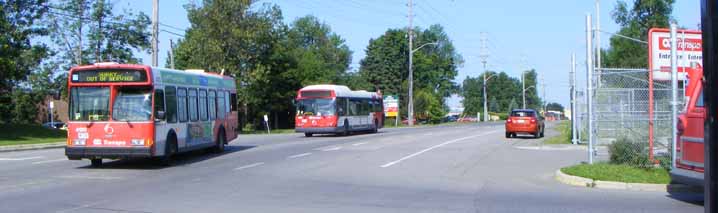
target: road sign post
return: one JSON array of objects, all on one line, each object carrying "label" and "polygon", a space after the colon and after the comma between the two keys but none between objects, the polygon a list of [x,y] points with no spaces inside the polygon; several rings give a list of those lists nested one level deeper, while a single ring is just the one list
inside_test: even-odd
[{"label": "road sign post", "polygon": [[272,134],[270,132],[270,128],[268,122],[268,115],[265,114],[263,117],[263,119],[264,119],[268,134]]},{"label": "road sign post", "polygon": [[50,101],[49,105],[50,111],[50,123],[53,128],[55,128],[54,119],[54,101]]}]

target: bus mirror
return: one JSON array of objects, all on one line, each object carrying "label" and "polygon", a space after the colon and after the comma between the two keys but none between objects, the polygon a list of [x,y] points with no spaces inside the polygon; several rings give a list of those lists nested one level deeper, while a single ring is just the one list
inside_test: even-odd
[{"label": "bus mirror", "polygon": [[160,120],[164,120],[165,118],[165,112],[163,111],[157,111],[156,114],[156,119]]}]

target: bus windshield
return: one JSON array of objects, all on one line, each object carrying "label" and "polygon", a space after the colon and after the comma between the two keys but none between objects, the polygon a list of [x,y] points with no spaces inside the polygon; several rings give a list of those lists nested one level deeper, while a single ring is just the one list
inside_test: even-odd
[{"label": "bus windshield", "polygon": [[108,120],[109,111],[110,89],[109,87],[73,87],[70,92],[70,119],[74,121],[104,121]]},{"label": "bus windshield", "polygon": [[152,105],[151,101],[152,97],[150,88],[142,87],[120,87],[114,101],[112,114],[113,120],[122,121],[148,121],[151,117],[152,109]]},{"label": "bus windshield", "polygon": [[326,116],[330,116],[335,114],[335,101],[332,99],[302,99],[297,102],[297,115],[307,115]]}]

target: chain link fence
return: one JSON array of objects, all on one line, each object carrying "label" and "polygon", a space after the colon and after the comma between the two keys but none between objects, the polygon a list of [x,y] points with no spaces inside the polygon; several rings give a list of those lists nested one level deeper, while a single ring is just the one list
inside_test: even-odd
[{"label": "chain link fence", "polygon": [[[653,96],[651,97],[649,89],[649,69],[603,68],[596,68],[593,77],[593,118],[595,145],[597,145],[596,154],[598,160],[608,160],[609,156],[606,146],[617,141],[626,141],[641,146],[638,150],[645,153],[634,153],[638,155],[651,153],[658,157],[664,156],[670,159],[671,135],[671,95],[670,82],[653,81]],[[586,90],[578,92],[576,103],[578,112],[579,135],[582,143],[588,143],[588,119],[586,99]],[[683,106],[685,95],[679,95],[679,106]],[[650,147],[650,131],[651,127],[653,131],[653,147]],[[653,113],[649,113],[651,98],[653,102]],[[685,94],[683,89],[679,89],[679,94]]]}]

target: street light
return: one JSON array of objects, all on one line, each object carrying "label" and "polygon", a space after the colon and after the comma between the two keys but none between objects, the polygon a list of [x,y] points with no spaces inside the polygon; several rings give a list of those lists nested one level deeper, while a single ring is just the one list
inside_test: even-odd
[{"label": "street light", "polygon": [[488,121],[487,99],[487,95],[486,91],[487,85],[487,81],[496,76],[496,74],[491,74],[491,75],[487,77],[487,74],[490,74],[486,71],[486,67],[484,66],[483,85],[483,93],[484,117],[484,121]]},{"label": "street light", "polygon": [[[411,49],[411,43],[410,41],[409,68],[409,93],[408,114],[408,125],[412,127],[414,123],[413,119],[414,119],[413,113],[414,115],[413,94],[413,54],[417,51],[425,46],[430,45],[438,45],[438,42],[434,42],[426,43],[422,45],[415,49]],[[411,33],[409,36],[411,37]]]},{"label": "street light", "polygon": [[526,109],[526,99],[525,92],[533,86],[532,86],[528,88],[524,87],[526,86],[525,83],[524,73],[528,72],[530,70],[524,70],[526,71],[522,71],[521,75],[522,83],[522,105],[523,109]]}]

